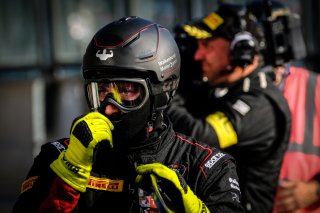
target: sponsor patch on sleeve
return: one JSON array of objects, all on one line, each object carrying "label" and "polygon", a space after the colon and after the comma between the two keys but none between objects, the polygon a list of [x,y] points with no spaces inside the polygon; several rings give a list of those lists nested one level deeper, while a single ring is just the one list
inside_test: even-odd
[{"label": "sponsor patch on sleeve", "polygon": [[59,151],[60,152],[64,151],[65,150],[65,146],[60,143],[61,142],[56,141],[51,143],[51,144],[55,146]]},{"label": "sponsor patch on sleeve", "polygon": [[107,178],[103,178],[95,177],[91,176],[87,185],[88,188],[92,188],[93,189],[109,191],[114,192],[122,192],[123,190],[124,180],[112,180]]},{"label": "sponsor patch on sleeve", "polygon": [[229,177],[229,179],[230,187],[239,191],[240,193],[240,189],[238,181],[236,179]]},{"label": "sponsor patch on sleeve", "polygon": [[232,105],[233,110],[234,109],[242,115],[245,116],[251,109],[251,108],[248,104],[243,101],[239,99]]},{"label": "sponsor patch on sleeve", "polygon": [[21,193],[23,193],[28,190],[31,189],[38,178],[38,176],[33,176],[25,180],[22,184],[21,189]]},{"label": "sponsor patch on sleeve", "polygon": [[236,190],[240,193],[232,192],[231,193],[233,202],[234,201],[240,203],[240,199],[239,194],[241,194],[240,187],[238,181],[236,179],[229,177],[229,181],[230,185],[231,188]]},{"label": "sponsor patch on sleeve", "polygon": [[209,159],[205,164],[205,167],[209,168],[209,169],[213,167],[221,158],[225,156],[225,154],[220,152],[219,152],[215,154],[210,158]]}]

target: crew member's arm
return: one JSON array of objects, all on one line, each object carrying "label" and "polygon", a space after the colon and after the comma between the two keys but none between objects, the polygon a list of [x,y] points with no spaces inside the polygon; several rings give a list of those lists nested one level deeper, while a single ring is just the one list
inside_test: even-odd
[{"label": "crew member's arm", "polygon": [[101,141],[105,141],[109,142],[111,147],[113,146],[112,141],[112,136],[111,131],[113,127],[112,123],[104,116],[97,112],[92,112],[84,116],[79,118],[74,121],[71,131],[70,142],[68,148],[60,154],[58,158],[49,165],[53,171],[58,177],[56,178],[51,186],[49,196],[43,201],[38,210],[38,212],[71,212],[77,204],[78,200],[80,197],[80,192],[85,192],[87,184],[88,183],[93,162],[94,149]]},{"label": "crew member's arm", "polygon": [[[184,100],[180,95],[176,95],[171,102],[165,112],[170,118],[173,124],[174,129],[178,132],[191,136],[212,146],[216,147],[225,148],[236,144],[238,140],[236,131],[228,116],[223,112],[215,112],[204,117],[205,118],[195,116],[187,109],[186,104]],[[203,106],[198,106],[199,110],[202,110]],[[194,104],[199,104],[195,102]]]},{"label": "crew member's arm", "polygon": [[65,150],[69,142],[69,139],[62,139],[57,141],[44,144],[41,148],[41,152],[35,157],[33,164],[21,186],[21,193],[15,203],[13,208],[13,212],[36,212],[39,207],[45,198],[50,194],[50,190],[51,186],[55,183],[54,179],[58,178],[56,174],[50,169],[50,164],[56,159],[57,159],[60,153]]}]

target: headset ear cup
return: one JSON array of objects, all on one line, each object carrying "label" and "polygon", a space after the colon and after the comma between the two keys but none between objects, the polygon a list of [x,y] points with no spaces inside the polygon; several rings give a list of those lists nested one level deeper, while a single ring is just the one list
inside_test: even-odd
[{"label": "headset ear cup", "polygon": [[237,33],[231,43],[230,48],[231,65],[234,67],[238,66],[243,67],[248,66],[246,65],[252,64],[254,56],[256,53],[256,41],[252,34],[246,31],[242,31],[244,32]]}]

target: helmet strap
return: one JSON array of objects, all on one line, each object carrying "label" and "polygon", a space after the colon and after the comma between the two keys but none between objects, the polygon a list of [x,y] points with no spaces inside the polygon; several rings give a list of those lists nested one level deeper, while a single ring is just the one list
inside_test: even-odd
[{"label": "helmet strap", "polygon": [[162,132],[164,125],[163,111],[159,111],[151,114],[151,118],[150,119],[147,123],[146,130],[146,138],[149,139],[154,138],[152,137],[157,137],[157,135],[161,132]]},{"label": "helmet strap", "polygon": [[149,138],[151,133],[152,133],[163,126],[163,112],[167,107],[174,95],[178,85],[179,79],[175,79],[160,83],[156,84],[152,84],[152,83],[149,78],[147,80],[150,90],[150,94],[151,108],[150,119],[147,123],[146,127],[147,137]]},{"label": "helmet strap", "polygon": [[169,99],[169,94],[165,93],[161,93],[161,94],[150,96],[151,106],[152,106],[150,110],[151,110],[149,122],[148,120],[146,127],[146,132],[147,138],[149,138],[153,132],[159,129],[159,125],[162,126],[163,120],[163,115],[162,117],[163,111],[167,106]]},{"label": "helmet strap", "polygon": [[147,123],[147,132],[146,130],[147,134],[147,138],[149,138],[149,135],[152,131],[153,133],[154,127],[154,123],[157,117],[157,114],[154,112],[151,113],[151,117],[150,119]]}]

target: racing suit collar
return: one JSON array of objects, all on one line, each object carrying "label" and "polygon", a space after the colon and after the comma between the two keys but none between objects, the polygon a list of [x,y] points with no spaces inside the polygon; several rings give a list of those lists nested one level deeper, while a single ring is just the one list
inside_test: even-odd
[{"label": "racing suit collar", "polygon": [[139,143],[133,143],[137,146],[131,147],[128,150],[128,157],[130,161],[135,162],[139,164],[149,163],[154,162],[157,157],[158,154],[161,153],[160,149],[165,148],[166,144],[171,142],[174,138],[174,132],[172,128],[172,125],[168,118],[164,115],[163,119],[162,128],[158,128],[156,134],[154,134],[144,141],[138,144]]},{"label": "racing suit collar", "polygon": [[209,95],[209,97],[220,98],[222,98],[228,95],[229,94],[239,90],[240,89],[244,90],[244,84],[249,81],[250,84],[255,81],[250,81],[258,76],[259,68],[258,68],[246,77],[228,86],[224,87],[213,87],[210,92]]}]

